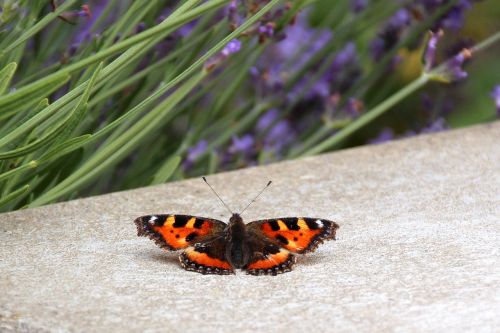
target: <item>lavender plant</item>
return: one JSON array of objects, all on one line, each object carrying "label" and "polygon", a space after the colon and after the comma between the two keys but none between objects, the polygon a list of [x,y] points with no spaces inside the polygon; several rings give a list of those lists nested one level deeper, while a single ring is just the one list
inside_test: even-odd
[{"label": "lavender plant", "polygon": [[[461,34],[469,11],[474,10],[477,1],[453,0],[386,1],[382,0],[331,1],[327,0],[246,0],[124,1],[108,0],[82,1],[4,0],[0,5],[0,209],[6,211],[89,195],[149,185],[224,170],[320,153],[359,143],[376,142],[449,128],[448,119],[454,107],[447,102],[471,76],[464,69],[465,64],[481,56],[481,51],[494,48],[500,37],[497,26],[481,41],[474,43]],[[416,98],[422,100],[420,111],[416,110],[423,120],[416,123],[413,116],[391,128],[396,106]],[[498,110],[498,81],[482,91],[486,99],[493,97]],[[408,65],[417,56],[422,55],[423,65]],[[409,79],[403,75],[409,68],[415,72]],[[492,99],[490,112],[492,120],[496,109]],[[421,94],[430,84],[432,89]],[[437,99],[435,91],[443,92]]]}]

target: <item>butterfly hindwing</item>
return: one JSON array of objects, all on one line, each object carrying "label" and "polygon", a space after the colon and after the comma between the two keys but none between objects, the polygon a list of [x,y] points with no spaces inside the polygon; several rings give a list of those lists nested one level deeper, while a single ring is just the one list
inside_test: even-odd
[{"label": "butterfly hindwing", "polygon": [[292,267],[296,260],[295,256],[272,240],[262,237],[257,234],[250,233],[249,245],[252,252],[252,256],[248,264],[244,268],[248,274],[255,275],[275,275],[291,271]]},{"label": "butterfly hindwing", "polygon": [[177,250],[185,248],[195,243],[201,239],[212,234],[223,231],[226,226],[224,222],[212,219],[187,215],[161,215],[149,215],[140,217],[135,220],[138,232],[138,236],[147,236],[155,241],[158,246],[171,250]]},{"label": "butterfly hindwing", "polygon": [[221,275],[234,274],[234,270],[229,262],[225,259],[226,247],[226,241],[224,232],[220,232],[207,237],[204,237],[202,241],[193,245],[180,254],[179,259],[181,264],[186,270],[198,272],[204,274],[219,274]]},{"label": "butterfly hindwing", "polygon": [[248,229],[262,234],[273,241],[277,241],[280,246],[291,252],[298,253],[302,253],[311,252],[315,250],[317,246],[325,240],[331,239],[335,239],[336,230],[339,226],[335,222],[323,219],[315,218],[288,217],[286,218],[270,219],[251,222],[247,225]]}]

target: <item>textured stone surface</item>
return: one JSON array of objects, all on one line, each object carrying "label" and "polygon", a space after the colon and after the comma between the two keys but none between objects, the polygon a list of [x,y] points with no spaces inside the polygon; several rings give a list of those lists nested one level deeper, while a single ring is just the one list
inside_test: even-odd
[{"label": "textured stone surface", "polygon": [[203,182],[197,179],[85,199],[0,215],[0,331],[60,332],[127,331],[203,332],[208,331],[246,332],[311,331],[323,332],[382,331],[497,331],[500,326],[500,127],[498,123],[339,152],[316,157],[216,175],[209,179],[234,210],[240,209],[271,178],[274,185],[244,214],[246,220],[292,215],[325,217],[339,222],[338,241],[325,243],[317,252],[300,257],[293,272],[274,277],[255,277],[241,273],[234,276],[206,276],[181,270],[175,253],[162,252],[150,239],[137,237],[133,219],[140,215],[165,212],[185,213],[227,219],[227,213]]}]

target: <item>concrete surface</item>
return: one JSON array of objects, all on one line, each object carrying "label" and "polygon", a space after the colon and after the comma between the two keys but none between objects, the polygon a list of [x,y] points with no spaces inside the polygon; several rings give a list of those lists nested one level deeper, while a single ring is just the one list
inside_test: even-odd
[{"label": "concrete surface", "polygon": [[209,178],[212,184],[235,210],[240,209],[271,178],[274,183],[244,215],[246,220],[297,215],[314,216],[336,220],[340,225],[337,242],[324,243],[317,252],[300,257],[293,272],[277,276],[207,276],[185,271],[179,266],[176,254],[163,252],[150,239],[137,237],[133,218],[152,213],[186,213],[225,219],[229,215],[201,180],[196,179],[102,196],[0,215],[0,331],[41,332],[154,332],[354,332],[462,332],[491,332],[500,330],[500,121],[492,124],[378,145],[364,147],[316,157],[216,175]]}]

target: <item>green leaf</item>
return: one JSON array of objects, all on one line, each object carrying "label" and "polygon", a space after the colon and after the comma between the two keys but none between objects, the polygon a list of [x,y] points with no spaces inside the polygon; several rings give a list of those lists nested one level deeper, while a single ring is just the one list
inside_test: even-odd
[{"label": "green leaf", "polygon": [[21,88],[7,95],[0,97],[0,116],[14,112],[28,106],[36,103],[41,99],[49,95],[67,82],[71,77],[67,74],[53,76],[50,80],[47,80]]},{"label": "green leaf", "polygon": [[144,138],[152,134],[160,126],[165,123],[165,118],[175,106],[205,77],[206,73],[203,71],[188,80],[164,101],[137,122],[127,131],[107,145],[105,145],[98,151],[77,170],[68,177],[45,193],[34,200],[29,206],[32,207],[48,203],[62,196],[75,191],[82,187],[112,166],[119,162],[125,156],[131,152],[142,142]]},{"label": "green leaf", "polygon": [[181,161],[181,157],[179,156],[173,156],[167,160],[165,164],[161,166],[154,176],[152,182],[151,180],[151,185],[161,184],[166,182],[172,175],[175,171],[179,165]]},{"label": "green leaf", "polygon": [[54,140],[59,136],[64,141],[78,124],[80,120],[87,108],[86,104],[90,95],[90,92],[102,68],[102,62],[96,70],[90,80],[82,96],[77,104],[67,117],[56,127],[42,138],[20,148],[0,154],[0,160],[21,156],[34,151]]},{"label": "green leaf", "polygon": [[76,137],[72,138],[60,144],[55,147],[49,152],[41,157],[39,163],[41,164],[46,162],[50,160],[55,160],[62,156],[71,152],[79,148],[88,142],[92,134],[86,134]]},{"label": "green leaf", "polygon": [[[126,47],[133,46],[104,68],[101,76],[99,86],[105,85],[104,78],[109,78],[140,55],[145,53],[173,30],[182,24],[174,18],[181,17],[193,19],[207,11],[222,5],[229,0],[214,1],[208,4],[197,7],[198,11],[190,11],[190,15],[184,16],[183,12],[188,10],[196,3],[201,0],[188,0],[158,26],[165,24],[169,29],[164,27],[158,31],[156,30],[156,35],[153,33],[147,34],[148,37],[157,37],[153,40],[147,40],[144,38],[138,40],[134,39],[136,45],[128,40],[113,45],[110,49],[128,41],[129,43],[123,44],[121,48],[111,50],[101,57],[90,56],[83,60],[62,69],[55,73],[50,75],[23,88],[28,89],[37,85],[42,85],[56,77],[78,70],[116,53]],[[70,91],[41,112],[7,134],[3,137],[0,137],[0,147],[4,146],[8,143],[14,140],[48,118],[66,105],[73,102],[84,90],[89,81],[86,81]],[[151,102],[163,94],[159,94],[154,96],[150,101]],[[141,103],[138,107],[145,107],[148,103]],[[92,135],[95,140],[100,135]],[[176,21],[176,24],[170,24],[172,20]],[[142,44],[137,42],[146,40]],[[106,133],[103,131],[98,131],[102,134]],[[108,130],[115,127],[107,127]]]},{"label": "green leaf", "polygon": [[45,99],[40,100],[36,106],[31,110],[28,109],[27,111],[17,113],[14,117],[10,118],[0,130],[0,137],[6,135],[12,128],[16,128],[45,108],[49,105],[48,98],[43,98]]},{"label": "green leaf", "polygon": [[79,101],[75,107],[73,114],[68,121],[67,125],[59,137],[54,143],[54,146],[64,141],[71,136],[71,135],[76,128],[81,122],[85,115],[88,109],[88,102],[91,92],[100,73],[103,67],[102,61],[97,67],[92,76],[82,96]]},{"label": "green leaf", "polygon": [[25,185],[17,190],[6,195],[1,198],[0,199],[0,207],[7,205],[9,203],[14,200],[23,195],[30,189],[30,185]]},{"label": "green leaf", "polygon": [[158,98],[160,97],[180,82],[190,76],[197,70],[202,67],[204,63],[222,49],[228,43],[242,34],[256,22],[281,0],[272,0],[236,29],[220,41],[213,47],[181,73],[164,85],[133,108],[94,134],[93,139],[96,140],[110,131],[131,117],[140,112]]},{"label": "green leaf", "polygon": [[11,176],[19,173],[25,170],[29,169],[33,169],[37,167],[39,163],[38,162],[33,160],[28,163],[8,171],[1,174],[0,175],[0,181],[1,181]]},{"label": "green leaf", "polygon": [[4,94],[5,90],[6,91],[17,68],[17,63],[13,62],[5,66],[0,72],[0,96]]},{"label": "green leaf", "polygon": [[55,19],[63,12],[70,8],[70,7],[78,1],[75,0],[66,0],[61,6],[57,7],[55,11],[51,12],[38,22],[34,25],[28,29],[18,38],[4,50],[0,51],[0,59],[6,54],[14,49],[33,36],[41,30],[47,25]]}]

